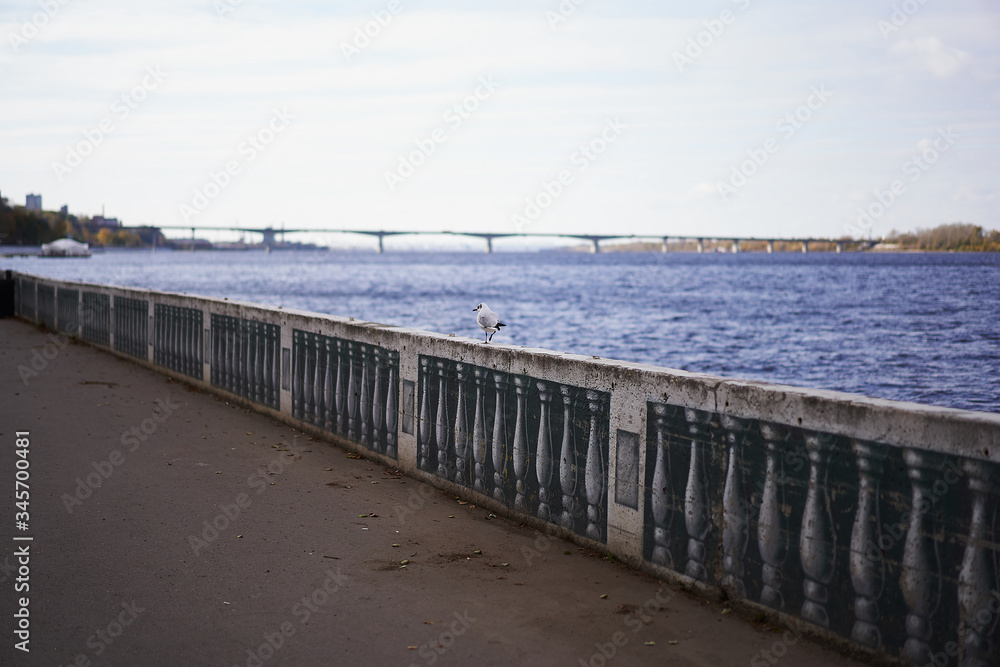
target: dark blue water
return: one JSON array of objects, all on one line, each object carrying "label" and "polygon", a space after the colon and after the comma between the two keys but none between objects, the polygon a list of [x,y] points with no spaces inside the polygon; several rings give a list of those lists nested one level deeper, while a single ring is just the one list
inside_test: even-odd
[{"label": "dark blue water", "polygon": [[0,258],[0,267],[65,278],[233,298],[479,338],[473,307],[485,300],[509,324],[493,341],[627,360],[731,377],[756,379],[990,412],[1000,412],[1000,254],[950,254],[798,253],[719,255],[632,253],[583,254],[577,253],[424,253],[156,252],[109,252],[84,259]]}]

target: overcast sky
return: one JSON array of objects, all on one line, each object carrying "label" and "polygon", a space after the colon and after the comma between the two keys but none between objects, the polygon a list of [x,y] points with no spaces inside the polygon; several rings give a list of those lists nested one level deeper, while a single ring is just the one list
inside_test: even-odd
[{"label": "overcast sky", "polygon": [[832,2],[748,0],[689,3],[635,0],[297,2],[269,0],[39,0],[0,3],[0,194],[21,205],[27,193],[42,193],[44,208],[120,217],[125,224],[420,230],[825,237],[880,235],[961,220],[997,229],[1000,160],[1000,8],[994,0],[851,0]]}]

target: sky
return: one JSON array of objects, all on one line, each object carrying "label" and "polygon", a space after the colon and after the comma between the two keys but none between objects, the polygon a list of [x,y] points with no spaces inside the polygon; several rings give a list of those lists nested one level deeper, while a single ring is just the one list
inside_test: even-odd
[{"label": "sky", "polygon": [[0,195],[19,205],[28,193],[42,194],[44,209],[120,218],[125,225],[386,230],[768,237],[864,238],[958,221],[1000,229],[1000,5],[990,0],[850,0],[834,2],[743,0],[686,3],[645,0],[476,0],[386,0],[331,2],[283,0],[38,0],[0,3]]}]

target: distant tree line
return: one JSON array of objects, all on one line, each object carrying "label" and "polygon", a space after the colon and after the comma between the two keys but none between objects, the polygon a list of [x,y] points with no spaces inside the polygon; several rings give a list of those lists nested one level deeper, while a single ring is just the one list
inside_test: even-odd
[{"label": "distant tree line", "polygon": [[925,230],[921,229],[910,233],[900,233],[895,230],[891,231],[885,242],[899,244],[902,249],[908,249],[934,251],[975,251],[1000,252],[1000,231],[994,230],[990,231],[976,225],[965,223],[952,223]]},{"label": "distant tree line", "polygon": [[19,206],[15,207],[8,206],[6,199],[0,199],[0,244],[9,245],[37,245],[50,242],[65,236],[65,228],[61,221],[54,225],[50,217],[45,215],[47,212],[38,213]]},{"label": "distant tree line", "polygon": [[8,199],[0,199],[0,245],[17,245],[36,246],[67,237],[96,246],[135,247],[143,245],[141,238],[135,232],[123,229],[99,228],[91,222],[91,218],[51,211],[30,211],[21,206],[8,206]]}]

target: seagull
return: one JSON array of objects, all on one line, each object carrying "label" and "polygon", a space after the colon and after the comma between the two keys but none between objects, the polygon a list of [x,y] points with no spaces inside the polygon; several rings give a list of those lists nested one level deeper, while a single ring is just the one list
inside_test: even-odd
[{"label": "seagull", "polygon": [[473,312],[478,311],[477,320],[478,325],[486,332],[487,336],[484,342],[487,343],[492,339],[492,335],[496,333],[502,327],[507,326],[499,320],[499,316],[484,303],[479,303]]}]

